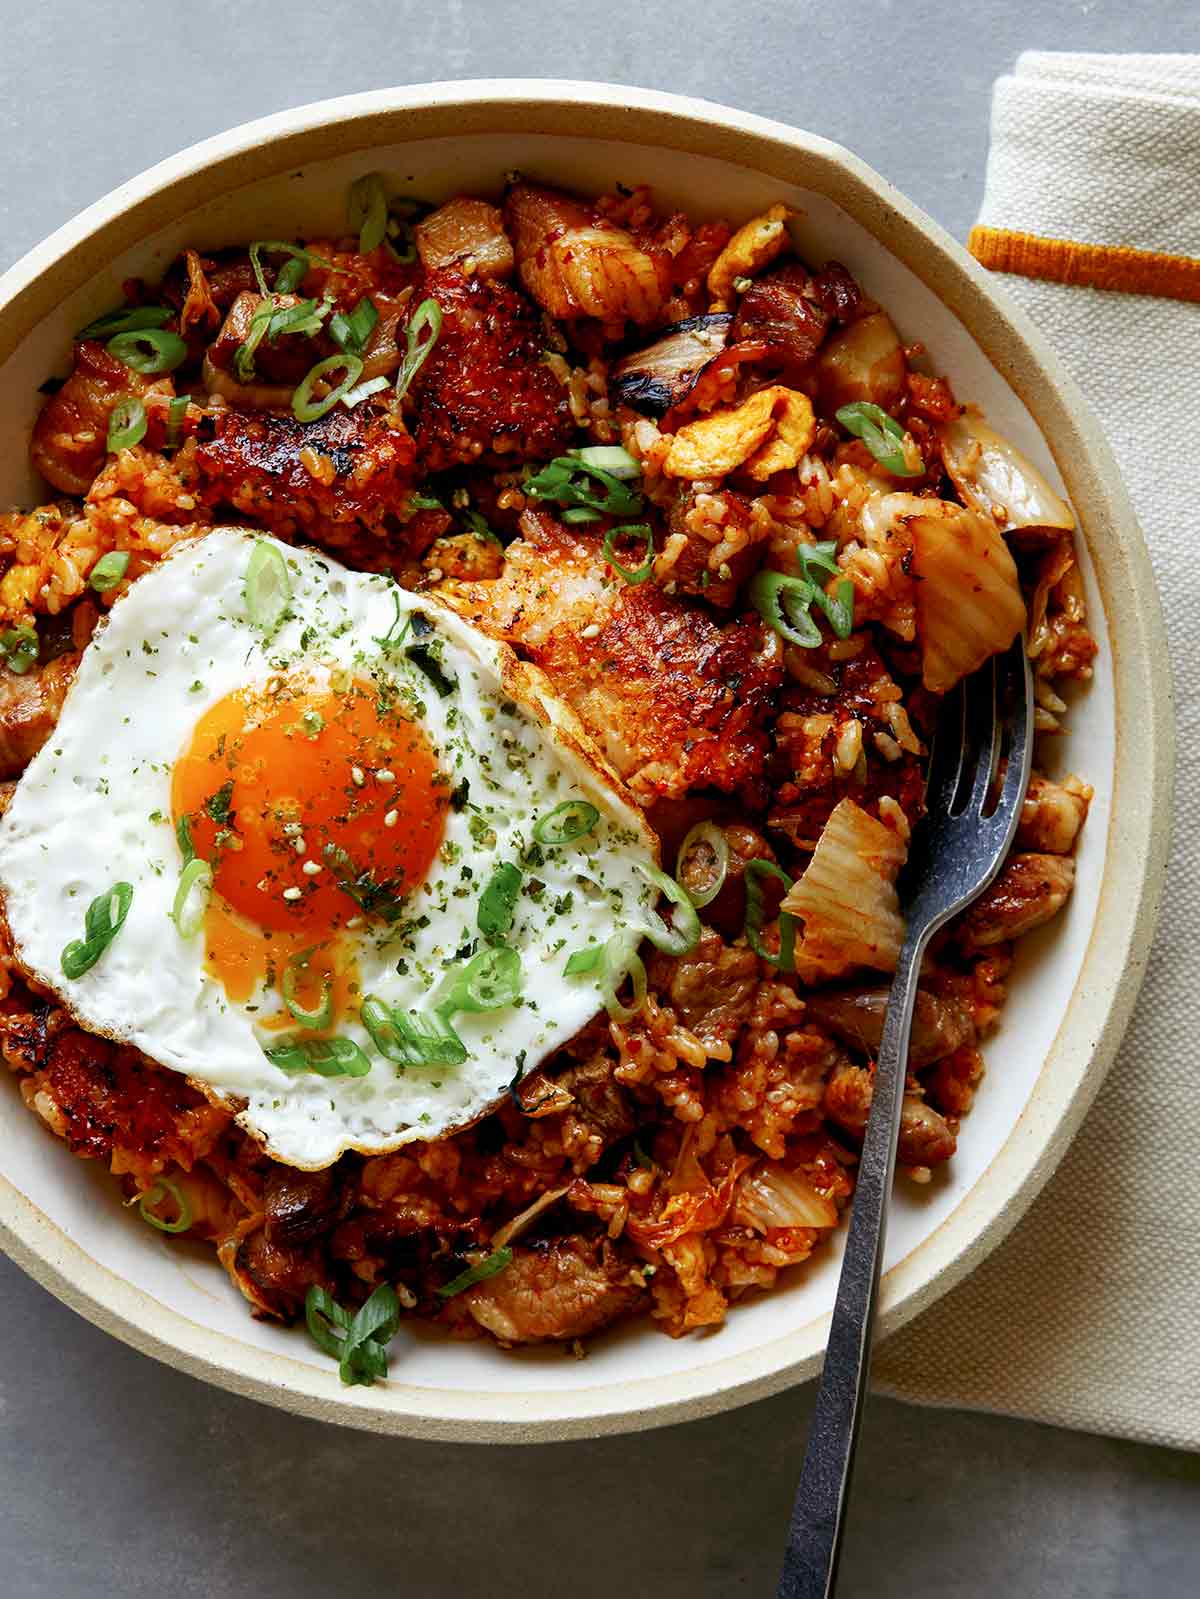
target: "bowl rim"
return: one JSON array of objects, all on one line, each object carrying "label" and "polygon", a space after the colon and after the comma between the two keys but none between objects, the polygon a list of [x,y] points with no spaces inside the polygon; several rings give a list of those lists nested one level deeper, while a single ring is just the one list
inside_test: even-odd
[{"label": "bowl rim", "polygon": [[[847,211],[945,303],[1028,410],[1046,439],[1089,536],[1112,642],[1116,733],[1113,804],[1099,904],[1078,980],[1028,1101],[1004,1145],[948,1218],[884,1277],[880,1332],[885,1337],[958,1282],[1007,1235],[1052,1172],[1097,1092],[1122,1036],[1143,976],[1166,867],[1174,738],[1170,676],[1161,608],[1145,544],[1111,453],[1082,394],[1029,318],[957,242],[854,154],[817,135],[701,99],[620,85],[549,79],[474,79],[387,88],[308,104],[240,125],[162,161],[86,208],[0,275],[0,363],[53,307],[121,252],[222,187],[239,187],[308,162],[389,143],[481,132],[543,132],[665,146],[739,164],[822,192]],[[236,1393],[312,1417],[387,1433],[460,1442],[531,1442],[631,1431],[697,1418],[766,1396],[816,1374],[829,1316],[691,1371],[582,1389],[503,1393],[407,1386],[397,1377],[381,1387],[344,1389],[329,1371],[200,1326],[94,1260],[6,1179],[0,1177],[0,1243],[22,1268],[78,1313],[137,1349]]]}]

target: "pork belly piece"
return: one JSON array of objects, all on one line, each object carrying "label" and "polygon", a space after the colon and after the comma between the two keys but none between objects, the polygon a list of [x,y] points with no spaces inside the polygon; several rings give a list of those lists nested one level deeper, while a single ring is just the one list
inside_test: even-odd
[{"label": "pork belly piece", "polygon": [[759,985],[759,960],[752,950],[727,946],[720,934],[705,928],[697,947],[686,954],[675,958],[656,952],[647,973],[653,990],[663,993],[685,1027],[706,1046],[729,1046],[750,1017]]},{"label": "pork belly piece", "polygon": [[[805,995],[806,1015],[833,1033],[836,1037],[872,1056],[877,1052],[882,1036],[883,1022],[890,991],[887,986],[819,989]],[[908,1062],[910,1069],[919,1070],[950,1054],[963,1045],[974,1045],[976,1036],[975,1024],[965,1005],[953,997],[942,997],[922,988],[917,991]]]},{"label": "pork belly piece", "polygon": [[450,268],[429,273],[410,303],[413,310],[430,297],[441,307],[442,323],[435,345],[409,390],[415,406],[412,427],[423,466],[430,471],[479,462],[516,466],[519,462],[555,456],[570,443],[574,430],[566,389],[545,363],[541,321],[525,300],[507,284]]},{"label": "pork belly piece", "polygon": [[520,183],[511,188],[505,200],[504,218],[514,245],[519,276],[526,290],[549,315],[561,319],[590,317],[616,328],[629,321],[642,326],[654,321],[661,311],[668,272],[630,236],[593,208],[560,190]]},{"label": "pork belly piece", "polygon": [[[956,1135],[941,1115],[917,1094],[907,1093],[903,1097],[897,1159],[904,1165],[921,1167],[943,1163],[954,1154],[957,1142]],[[835,1070],[826,1087],[822,1110],[828,1118],[858,1141],[864,1136],[873,1097],[873,1076],[866,1069],[852,1065],[844,1065]]]},{"label": "pork belly piece", "polygon": [[1092,787],[1071,774],[1058,784],[1035,772],[1031,776],[1016,836],[1016,847],[1021,850],[1063,855],[1070,853],[1087,815],[1093,792]]},{"label": "pork belly piece", "polygon": [[512,275],[515,253],[504,229],[501,212],[484,200],[458,195],[416,225],[413,231],[420,261],[427,271],[469,265],[471,274],[481,278],[506,278]]},{"label": "pork belly piece", "polygon": [[[45,1026],[45,1045],[35,1071],[22,1079],[22,1094],[28,1104],[77,1156],[107,1160],[115,1173],[130,1173],[146,1184],[172,1162],[187,1169],[210,1151],[231,1120],[226,1111],[213,1107],[180,1074],[158,1068],[133,1049],[111,1043],[72,1026],[55,1031],[64,1014],[51,1011]],[[4,1032],[11,1030],[6,1016]]]},{"label": "pork belly piece", "polygon": [[1075,864],[1072,858],[1052,854],[1018,853],[1010,856],[996,879],[966,912],[959,925],[962,948],[970,952],[1022,936],[1049,921],[1060,911],[1070,894],[1074,883]]},{"label": "pork belly piece", "polygon": [[391,528],[388,518],[404,508],[413,478],[414,448],[408,433],[367,406],[336,408],[312,423],[299,423],[289,414],[243,412],[230,409],[213,413],[211,436],[192,441],[185,449],[196,476],[195,495],[204,505],[242,513],[283,537],[307,537],[335,548],[344,548],[361,528],[383,537]]},{"label": "pork belly piece", "polygon": [[720,623],[704,609],[666,594],[654,584],[626,585],[603,562],[598,538],[572,534],[543,512],[526,512],[521,518],[522,538],[509,547],[504,575],[495,582],[464,585],[444,595],[452,605],[510,643],[545,671],[556,691],[571,704],[610,761],[640,800],[677,795],[699,785],[739,791],[761,778],[767,751],[766,725],[783,672],[779,638],[756,618]]},{"label": "pork belly piece", "polygon": [[78,653],[69,652],[22,676],[6,672],[0,674],[0,778],[17,777],[46,741],[56,724],[78,663]]},{"label": "pork belly piece", "polygon": [[107,451],[107,432],[112,411],[123,397],[143,397],[153,392],[173,393],[171,381],[140,374],[112,356],[100,342],[85,340],[76,344],[73,370],[61,388],[46,402],[34,426],[30,447],[31,464],[56,490],[74,495],[83,495],[104,463]]},{"label": "pork belly piece", "polygon": [[504,1344],[520,1344],[585,1337],[632,1310],[644,1296],[644,1290],[632,1279],[630,1264],[621,1261],[609,1245],[571,1236],[539,1249],[516,1249],[511,1265],[464,1294],[466,1306],[474,1320]]}]

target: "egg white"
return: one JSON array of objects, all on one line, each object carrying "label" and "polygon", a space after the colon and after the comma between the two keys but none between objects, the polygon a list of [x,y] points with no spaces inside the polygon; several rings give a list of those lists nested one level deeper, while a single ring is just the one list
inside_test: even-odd
[{"label": "egg white", "polygon": [[[349,1149],[374,1152],[445,1133],[483,1114],[503,1094],[519,1063],[528,1071],[580,1029],[599,1007],[598,977],[562,975],[571,952],[645,923],[656,892],[640,867],[654,864],[654,840],[639,813],[603,775],[572,712],[506,650],[433,601],[403,591],[386,577],[350,571],[323,554],[280,545],[293,585],[289,618],[266,640],[247,615],[242,583],[258,534],[224,528],[184,544],[129,587],[85,651],[54,734],[23,775],[0,827],[0,884],[18,957],[33,977],[59,993],[84,1027],[131,1044],[238,1111],[238,1120],[281,1162],[313,1170]],[[170,917],[182,863],[171,820],[171,771],[205,709],[231,692],[302,670],[319,685],[377,673],[390,678],[419,706],[419,722],[454,785],[467,781],[467,804],[447,812],[443,849],[396,926],[371,923],[356,935],[361,988],[404,1010],[427,1013],[464,947],[476,940],[478,899],[496,865],[525,855],[537,820],[565,800],[588,800],[601,818],[584,842],[550,850],[525,875],[544,886],[521,895],[508,943],[520,953],[525,987],[518,1005],[454,1021],[470,1056],[463,1066],[398,1067],[382,1058],[357,1020],[338,1024],[372,1059],[370,1074],[356,1079],[285,1073],[267,1060],[263,1047],[281,1041],[258,1026],[277,996],[235,1005],[204,967],[204,937],[182,938]],[[94,968],[72,982],[61,973],[62,947],[81,936],[87,904],[123,879],[135,889],[126,923]],[[424,616],[456,691],[443,698],[404,653],[379,648],[398,612]]]}]

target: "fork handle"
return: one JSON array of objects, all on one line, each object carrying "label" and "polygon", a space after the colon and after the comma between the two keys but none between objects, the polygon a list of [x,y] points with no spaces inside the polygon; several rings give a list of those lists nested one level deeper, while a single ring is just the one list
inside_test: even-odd
[{"label": "fork handle", "polygon": [[926,929],[904,942],[889,998],[877,1059],[872,1103],[865,1135],[839,1284],[802,1472],[796,1494],[777,1599],[828,1599],[834,1591],[847,1493],[868,1377],[873,1323],[885,1237],[887,1209],[893,1182],[910,1036],[921,958],[929,935]]}]

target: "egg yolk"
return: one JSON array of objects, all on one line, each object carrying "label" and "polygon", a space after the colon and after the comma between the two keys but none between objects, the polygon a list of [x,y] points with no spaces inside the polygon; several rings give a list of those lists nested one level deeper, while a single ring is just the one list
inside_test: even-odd
[{"label": "egg yolk", "polygon": [[[422,729],[396,704],[384,704],[373,685],[355,681],[342,693],[310,683],[273,680],[274,691],[239,689],[216,703],[201,717],[172,774],[172,807],[177,828],[185,821],[195,853],[212,864],[214,889],[206,919],[207,960],[233,1000],[247,999],[258,981],[276,982],[287,961],[330,944],[347,925],[397,920],[405,896],[425,878],[442,842],[450,786]],[[305,966],[305,981],[332,983],[336,1003],[348,963],[327,950]]]}]

